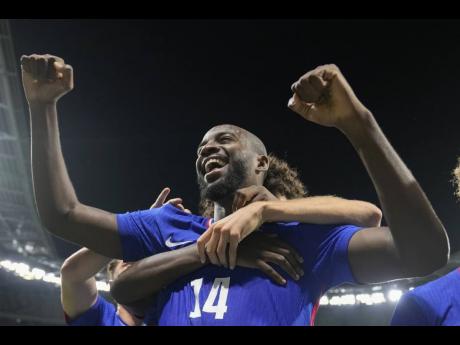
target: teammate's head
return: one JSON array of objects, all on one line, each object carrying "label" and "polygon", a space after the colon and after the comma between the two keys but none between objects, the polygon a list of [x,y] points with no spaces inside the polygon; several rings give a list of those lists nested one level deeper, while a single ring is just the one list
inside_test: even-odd
[{"label": "teammate's head", "polygon": [[[273,194],[280,199],[293,199],[305,197],[308,193],[304,185],[299,178],[297,170],[289,166],[287,162],[279,158],[272,154],[269,154],[269,165],[263,185]],[[206,217],[213,217],[214,207],[212,200],[202,198],[200,201],[200,213]]]},{"label": "teammate's head", "polygon": [[456,195],[460,200],[460,158],[459,156],[458,161],[456,168],[453,171],[453,181],[456,189],[455,190]]},{"label": "teammate's head", "polygon": [[292,167],[284,160],[277,157],[273,154],[269,154],[269,168],[263,185],[273,194],[278,198],[292,199],[301,198],[307,196],[308,192],[305,186],[299,177],[298,171]]},{"label": "teammate's head", "polygon": [[108,281],[110,282],[114,280],[124,271],[131,266],[131,264],[117,259],[112,259],[107,266],[107,273]]},{"label": "teammate's head", "polygon": [[202,141],[198,147],[196,165],[197,179],[200,189],[202,199],[208,199],[214,201],[221,201],[232,196],[234,192],[238,189],[252,185],[262,185],[267,173],[269,162],[264,144],[258,137],[246,130],[233,125],[221,125],[214,127],[205,134]]},{"label": "teammate's head", "polygon": [[[107,266],[107,274],[108,282],[111,286],[112,283],[118,276],[132,265],[132,263],[125,262],[117,259],[112,259]],[[130,311],[125,306],[114,301],[117,306],[117,313],[124,322],[125,323],[131,326],[141,326],[143,317],[137,316]],[[131,317],[126,318],[128,314]]]}]

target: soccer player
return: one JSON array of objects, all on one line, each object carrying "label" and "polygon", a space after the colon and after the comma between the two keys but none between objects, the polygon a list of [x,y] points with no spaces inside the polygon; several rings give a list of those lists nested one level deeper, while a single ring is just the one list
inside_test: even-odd
[{"label": "soccer player", "polygon": [[[152,296],[177,279],[196,270],[200,265],[196,266],[196,256],[191,255],[196,249],[196,245],[176,250],[177,255],[183,254],[180,260],[172,261],[162,254],[158,254],[141,260],[133,265],[114,281],[111,290],[113,297],[119,302],[134,308],[140,308],[145,312],[151,304]],[[272,154],[269,156],[270,164],[263,186],[250,186],[236,191],[232,209],[238,209],[250,203],[258,201],[297,199],[305,198],[307,191],[296,170],[290,167],[287,162]],[[380,226],[381,212],[373,205],[365,202],[353,200],[347,200],[330,196],[317,196],[303,199],[305,210],[310,216],[310,222],[321,224],[350,223],[365,227],[371,227]],[[275,270],[261,261],[259,265],[246,267],[259,269],[271,277],[274,282],[282,285],[286,283],[285,279]],[[214,205],[210,200],[204,199],[200,202],[201,215],[211,218],[214,213]],[[262,257],[269,262],[276,258],[275,253],[281,255],[285,249],[278,243],[278,252],[269,253],[265,252]],[[260,243],[262,239],[260,232],[247,238],[243,243]],[[265,239],[265,248],[271,248],[278,240],[273,239]],[[251,254],[240,248],[238,258],[245,254]],[[291,278],[297,279],[295,271]]]},{"label": "soccer player", "polygon": [[110,280],[114,280],[129,265],[120,260],[113,260],[96,253],[86,248],[82,248],[65,260],[61,268],[61,301],[67,324],[71,326],[132,326],[141,325],[143,321],[143,317],[137,317],[131,313],[124,306],[119,304],[116,306],[109,302],[102,296],[98,294],[95,276],[102,268],[107,267],[107,273]]},{"label": "soccer player", "polygon": [[392,317],[391,326],[460,326],[460,267],[437,279],[417,287],[405,293],[398,303]]},{"label": "soccer player", "polygon": [[[255,135],[237,126],[227,125],[216,126],[206,133],[197,151],[196,171],[202,195],[214,202],[214,223],[207,218],[186,213],[169,204],[161,208],[117,215],[84,205],[78,200],[66,170],[60,146],[56,106],[58,99],[73,88],[73,69],[61,59],[47,55],[22,56],[23,83],[30,110],[32,141],[32,163],[36,203],[42,221],[51,233],[85,246],[103,255],[134,261],[197,241],[197,252],[192,253],[201,265],[208,260],[215,265],[207,265],[173,283],[159,293],[155,319],[159,325],[310,325],[313,306],[327,289],[345,282],[368,283],[413,276],[427,275],[445,264],[448,257],[448,240],[442,225],[416,180],[397,155],[381,131],[371,113],[358,100],[343,76],[335,66],[323,66],[303,76],[293,87],[295,93],[290,103],[291,108],[307,119],[326,126],[334,126],[344,132],[358,152],[374,183],[390,227],[362,228],[350,225],[313,225],[307,223],[303,201],[295,200],[254,202],[233,212],[232,207],[236,190],[254,185],[262,185],[269,165],[265,146]],[[257,229],[266,234],[276,234],[282,240],[290,244],[302,255],[304,275],[298,280],[288,279],[284,286],[273,284],[260,273],[244,267],[236,267],[237,251],[244,239]]]},{"label": "soccer player", "polygon": [[[447,274],[437,279],[415,288],[405,293],[398,303],[394,312],[391,322],[391,326],[460,326],[460,268],[456,268]],[[457,197],[460,197],[460,159],[459,164],[454,171],[454,180],[457,186],[456,191]]]},{"label": "soccer player", "polygon": [[[114,305],[98,294],[95,277],[98,272],[106,266],[110,285],[116,280],[119,275],[129,267],[132,263],[126,263],[121,260],[107,258],[86,248],[82,248],[65,260],[61,268],[61,301],[66,321],[69,326],[137,326],[142,325],[146,309],[149,304],[151,296],[155,291],[128,307],[121,304]],[[266,236],[262,236],[256,241],[247,241],[242,245],[247,250],[239,256],[241,264],[263,269],[268,264],[264,261],[266,257],[278,253],[278,257],[271,261],[279,265],[294,277],[300,269],[299,256],[290,246]],[[150,261],[155,268],[162,263],[161,259],[166,260],[171,266],[171,271],[176,272],[178,268],[176,259],[178,254],[170,252],[161,257],[154,258]],[[151,208],[162,207],[170,191],[170,188],[164,188]],[[181,198],[175,198],[166,202],[188,213],[192,213],[183,207]],[[276,282],[280,281],[280,274],[267,271],[267,275]],[[288,255],[292,257],[290,261],[285,263],[284,261]],[[266,243],[270,243],[271,247],[267,248]],[[296,263],[293,267],[291,263]]]},{"label": "soccer player", "polygon": [[[61,268],[61,302],[67,324],[71,326],[134,326],[141,325],[143,321],[144,315],[136,315],[128,310],[129,309],[119,303],[115,306],[98,293],[95,276],[100,271],[106,266],[110,285],[130,264],[126,263],[121,260],[113,260],[92,251],[86,248],[82,248],[65,260]],[[156,208],[162,206],[170,191],[170,188],[165,188],[160,194],[151,208]],[[185,211],[189,211],[184,208],[180,198],[175,198],[168,201],[168,202]]]}]

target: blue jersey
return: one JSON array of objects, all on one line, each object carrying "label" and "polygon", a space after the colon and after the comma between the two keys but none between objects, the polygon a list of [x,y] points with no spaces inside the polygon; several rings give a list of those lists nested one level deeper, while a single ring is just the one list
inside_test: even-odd
[{"label": "blue jersey", "polygon": [[[212,265],[208,265],[179,279],[158,294],[156,302],[148,316],[149,323],[160,325],[310,325],[320,297],[330,288],[346,282],[355,282],[348,262],[348,242],[359,228],[351,225],[315,225],[293,222],[289,223],[266,223],[260,229],[267,233],[276,233],[280,239],[292,245],[304,258],[303,268],[305,275],[298,281],[293,280],[283,272],[277,269],[287,280],[286,286],[278,286],[258,270],[238,267],[232,270]],[[209,225],[210,219],[188,214],[171,205],[167,204],[160,208],[117,215],[118,228],[121,238],[124,261],[135,261],[159,253],[179,248],[194,243]]]},{"label": "blue jersey", "polygon": [[391,323],[392,326],[460,326],[460,269],[457,269],[438,279],[418,287],[406,293],[399,302],[395,310]]},{"label": "blue jersey", "polygon": [[96,302],[86,311],[82,314],[75,318],[71,319],[66,315],[65,316],[66,321],[69,326],[127,326],[121,319],[117,313],[114,305],[105,300],[102,296],[98,295]]}]

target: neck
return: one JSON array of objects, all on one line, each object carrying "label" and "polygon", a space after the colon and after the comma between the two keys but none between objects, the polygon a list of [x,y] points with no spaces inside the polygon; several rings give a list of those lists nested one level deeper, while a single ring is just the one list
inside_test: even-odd
[{"label": "neck", "polygon": [[[233,213],[233,204],[235,192],[219,201],[214,201],[214,221],[217,221]],[[253,179],[249,181],[245,181],[238,189],[242,189],[251,186],[262,186],[264,181],[258,181],[257,179]]]},{"label": "neck", "polygon": [[216,202],[214,202],[214,221],[217,221],[227,216],[232,213],[233,195],[232,196],[232,197]]},{"label": "neck", "polygon": [[143,320],[138,318],[133,315],[121,305],[117,305],[117,313],[121,319],[126,325],[131,326],[138,326],[142,324]]}]

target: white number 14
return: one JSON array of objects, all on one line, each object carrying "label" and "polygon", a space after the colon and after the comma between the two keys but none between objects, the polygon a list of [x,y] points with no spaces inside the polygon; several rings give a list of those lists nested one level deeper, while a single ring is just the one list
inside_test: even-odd
[{"label": "white number 14", "polygon": [[[230,276],[225,278],[215,278],[214,282],[208,297],[203,307],[202,311],[208,313],[215,313],[215,319],[223,319],[224,315],[227,310],[227,300],[230,281]],[[201,317],[201,312],[199,302],[199,293],[201,289],[203,281],[203,277],[192,281],[191,284],[194,290],[195,302],[195,306],[194,310],[190,313],[189,318],[196,318]],[[216,299],[218,294],[219,294],[217,305],[214,305]]]}]

